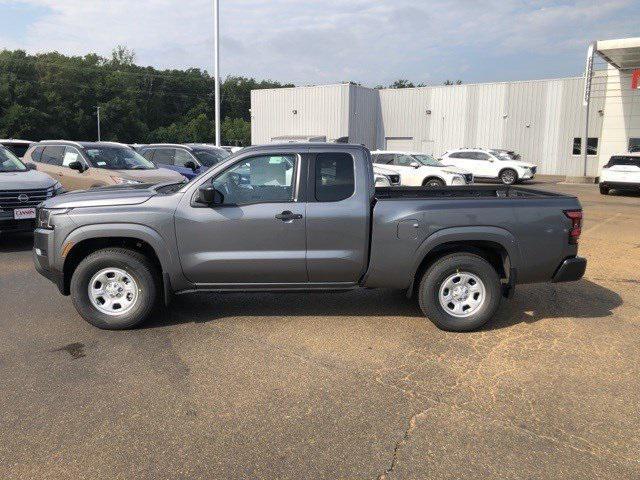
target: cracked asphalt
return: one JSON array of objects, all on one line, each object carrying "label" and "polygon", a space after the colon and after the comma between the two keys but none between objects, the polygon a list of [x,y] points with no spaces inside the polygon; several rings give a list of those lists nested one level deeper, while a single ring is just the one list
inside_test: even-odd
[{"label": "cracked asphalt", "polygon": [[595,186],[539,183],[536,187],[577,194],[587,214],[579,253],[590,260],[585,279],[573,284],[520,286],[512,300],[504,301],[496,318],[480,332],[460,334],[441,332],[421,316],[415,303],[397,291],[361,291],[333,294],[184,295],[143,329],[120,332],[99,331],[80,319],[70,302],[32,268],[29,237],[0,238],[0,479],[52,478],[267,478],[476,479],[481,478],[640,479],[640,196],[600,196]]}]

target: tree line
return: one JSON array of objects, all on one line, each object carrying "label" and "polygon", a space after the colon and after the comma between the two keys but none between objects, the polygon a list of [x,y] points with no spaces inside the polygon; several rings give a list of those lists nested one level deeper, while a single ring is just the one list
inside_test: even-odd
[{"label": "tree line", "polygon": [[[30,55],[21,50],[0,50],[0,138],[93,140],[97,138],[96,107],[100,106],[101,139],[129,143],[176,142],[211,142],[214,137],[214,79],[205,71],[194,68],[183,70],[162,70],[135,65],[135,54],[126,48],[118,46],[109,59],[93,54],[82,56],[68,56],[55,52]],[[240,76],[229,76],[221,82],[221,131],[223,144],[250,145],[250,92],[254,89],[285,87],[290,85],[268,80],[261,81]]]},{"label": "tree line", "polygon": [[[97,140],[97,106],[100,110],[102,139],[127,143],[186,142],[211,142],[214,137],[214,78],[205,71],[196,68],[163,70],[135,65],[135,52],[119,45],[112,53],[111,59],[92,53],[84,56],[67,56],[56,52],[33,54],[20,50],[0,50],[0,138]],[[223,145],[250,145],[250,92],[254,89],[290,87],[295,85],[268,80],[258,80],[241,76],[229,76],[221,82],[221,132]],[[391,84],[389,88],[409,88],[415,86],[411,81],[400,79]]]}]

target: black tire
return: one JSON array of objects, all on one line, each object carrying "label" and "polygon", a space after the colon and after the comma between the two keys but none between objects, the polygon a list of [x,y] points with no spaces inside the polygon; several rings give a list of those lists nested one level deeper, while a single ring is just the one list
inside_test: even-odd
[{"label": "black tire", "polygon": [[440,188],[446,186],[445,182],[437,178],[429,178],[424,181],[423,184],[424,187],[436,188]]},{"label": "black tire", "polygon": [[[80,262],[73,274],[71,281],[70,290],[73,303],[77,311],[87,322],[101,329],[116,330],[131,328],[144,322],[149,316],[158,302],[161,290],[160,279],[160,274],[147,257],[136,251],[124,248],[106,248],[92,253]],[[129,311],[122,315],[114,316],[102,312],[93,305],[90,299],[88,290],[91,279],[98,271],[109,268],[116,268],[124,271],[131,276],[137,285],[137,299]]]},{"label": "black tire", "polygon": [[610,188],[606,186],[600,185],[599,188],[601,194],[604,195],[608,195],[610,191]]},{"label": "black tire", "polygon": [[[469,253],[457,253],[442,257],[430,266],[424,274],[419,285],[418,298],[420,307],[427,318],[439,328],[446,331],[463,332],[471,331],[480,327],[493,317],[499,305],[501,298],[501,285],[499,276],[493,266],[483,258],[477,255]],[[456,317],[445,310],[439,301],[440,289],[444,282],[451,276],[463,272],[468,272],[478,277],[484,285],[485,291],[485,299],[477,311],[466,317]]]},{"label": "black tire", "polygon": [[500,173],[500,179],[503,184],[508,185],[512,185],[518,182],[518,176],[516,171],[510,168],[509,168],[502,170]]}]

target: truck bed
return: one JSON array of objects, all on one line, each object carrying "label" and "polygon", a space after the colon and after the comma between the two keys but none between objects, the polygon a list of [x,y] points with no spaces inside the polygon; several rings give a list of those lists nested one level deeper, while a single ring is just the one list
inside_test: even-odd
[{"label": "truck bed", "polygon": [[375,195],[376,199],[422,199],[426,198],[430,199],[447,198],[552,198],[567,197],[566,195],[517,186],[497,185],[468,185],[466,186],[460,186],[436,188],[428,187],[380,187],[376,188]]}]

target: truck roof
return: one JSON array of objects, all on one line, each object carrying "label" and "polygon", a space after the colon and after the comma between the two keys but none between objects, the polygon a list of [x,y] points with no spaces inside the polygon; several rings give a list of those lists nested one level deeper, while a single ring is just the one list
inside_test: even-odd
[{"label": "truck roof", "polygon": [[308,149],[319,149],[331,151],[343,151],[347,149],[369,150],[366,147],[360,144],[333,143],[317,142],[313,142],[295,143],[288,142],[284,143],[272,143],[260,145],[255,145],[243,148],[242,153],[257,150],[268,150],[273,151],[292,150],[294,151]]}]

